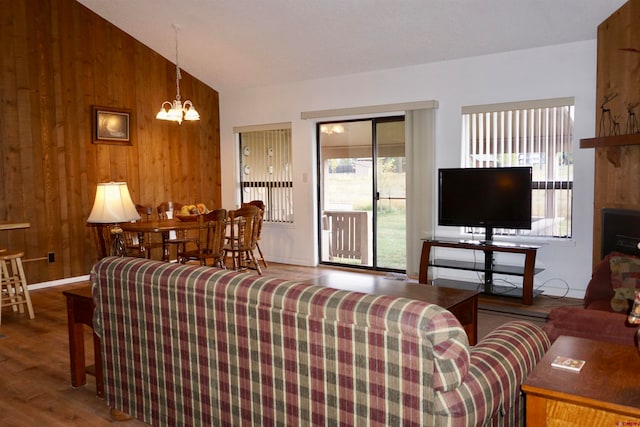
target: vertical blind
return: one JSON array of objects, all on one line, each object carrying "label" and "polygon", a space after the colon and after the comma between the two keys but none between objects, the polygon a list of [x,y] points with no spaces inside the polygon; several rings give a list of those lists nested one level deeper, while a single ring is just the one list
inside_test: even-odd
[{"label": "vertical blind", "polygon": [[265,213],[264,220],[270,222],[293,222],[292,174],[291,167],[291,128],[257,130],[255,131],[240,132],[240,175],[241,201],[262,200],[265,204]]},{"label": "vertical blind", "polygon": [[467,107],[462,108],[462,164],[466,167],[492,167],[531,166],[533,171],[532,214],[532,230],[495,230],[496,234],[524,234],[542,236],[571,237],[573,170],[572,148],[574,121],[574,98],[558,98],[554,99]]}]

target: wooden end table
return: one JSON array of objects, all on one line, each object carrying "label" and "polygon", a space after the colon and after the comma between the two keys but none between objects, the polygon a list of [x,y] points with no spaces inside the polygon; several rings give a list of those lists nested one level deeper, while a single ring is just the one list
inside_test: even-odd
[{"label": "wooden end table", "polygon": [[67,302],[69,345],[71,380],[72,386],[79,387],[86,384],[86,373],[95,376],[96,380],[96,392],[99,397],[104,397],[104,388],[100,338],[93,332],[94,365],[86,366],[84,344],[85,346],[84,325],[88,326],[93,330],[93,322],[94,304],[90,286],[80,288],[71,290],[63,291]]},{"label": "wooden end table", "polygon": [[[574,337],[561,336],[554,343],[523,384],[522,389],[526,395],[526,424],[530,426],[553,426],[562,425],[603,426],[640,425],[640,358],[635,347]],[[558,355],[584,360],[585,364],[579,372],[569,371],[552,367],[551,362]]]}]

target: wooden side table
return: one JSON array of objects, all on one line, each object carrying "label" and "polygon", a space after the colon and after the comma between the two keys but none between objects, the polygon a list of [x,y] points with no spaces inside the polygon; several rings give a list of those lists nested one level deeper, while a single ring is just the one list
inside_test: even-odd
[{"label": "wooden side table", "polygon": [[[640,425],[640,358],[635,347],[574,337],[561,336],[554,343],[524,383],[522,389],[526,395],[526,424],[530,426],[555,426],[560,425],[605,426]],[[585,364],[579,372],[569,371],[552,367],[551,362],[558,355],[584,360]]]},{"label": "wooden side table", "polygon": [[66,291],[63,291],[67,302],[69,345],[71,380],[72,386],[79,387],[86,384],[86,374],[94,375],[96,379],[96,392],[99,397],[104,397],[104,388],[100,338],[93,332],[94,365],[90,366],[86,366],[85,354],[85,346],[84,325],[88,326],[93,330],[93,322],[94,304],[90,286],[80,288]]}]

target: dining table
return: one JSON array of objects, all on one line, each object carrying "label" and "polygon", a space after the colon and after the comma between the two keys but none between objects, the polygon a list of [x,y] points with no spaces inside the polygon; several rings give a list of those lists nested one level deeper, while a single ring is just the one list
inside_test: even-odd
[{"label": "dining table", "polygon": [[163,251],[162,260],[169,261],[169,250],[166,244],[171,231],[175,231],[195,229],[199,228],[199,223],[196,219],[189,221],[174,218],[168,219],[144,221],[130,222],[119,224],[123,231],[134,232],[138,234],[140,253],[145,256],[147,249],[144,244],[145,234],[150,233],[157,233],[161,234]]}]

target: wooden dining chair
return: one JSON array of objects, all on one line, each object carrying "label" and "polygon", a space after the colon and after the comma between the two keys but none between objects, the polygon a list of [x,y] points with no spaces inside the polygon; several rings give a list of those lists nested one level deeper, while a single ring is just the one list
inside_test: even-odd
[{"label": "wooden dining chair", "polygon": [[262,262],[265,268],[269,268],[268,267],[266,260],[264,257],[260,246],[261,234],[264,219],[265,209],[265,203],[261,200],[251,200],[253,201],[242,203],[241,207],[242,206],[246,206],[251,205],[258,207],[260,210],[260,218],[258,226],[256,247],[258,251],[259,257],[259,261],[263,261]]},{"label": "wooden dining chair", "polygon": [[109,224],[98,224],[90,224],[90,227],[93,232],[94,242],[95,242],[97,259],[99,260],[104,258],[110,255],[111,237],[109,231]]},{"label": "wooden dining chair", "polygon": [[[123,231],[122,234],[125,245],[125,252],[127,256],[136,257],[142,257],[151,258],[151,251],[153,248],[162,247],[161,243],[151,241],[151,236],[147,233],[143,238],[143,245],[142,247],[138,233],[130,231]],[[151,207],[136,204],[135,206],[138,213],[141,217],[140,221],[150,221],[153,210]]]},{"label": "wooden dining chair", "polygon": [[179,211],[183,206],[183,204],[175,202],[162,202],[156,208],[159,220],[163,220],[168,219],[171,215],[167,215],[167,212]]},{"label": "wooden dining chair", "polygon": [[[171,253],[170,247],[176,247],[176,253],[183,252],[186,250],[186,244],[190,242],[195,242],[198,236],[192,233],[188,230],[176,230],[178,231],[166,233],[166,234],[163,238],[163,253]],[[162,202],[157,207],[158,218],[161,220],[165,220],[170,218],[174,218],[174,212],[180,210],[185,204],[174,202]],[[167,213],[171,211],[171,215]]]},{"label": "wooden dining chair", "polygon": [[228,226],[229,230],[224,247],[224,254],[225,260],[229,255],[232,259],[233,265],[233,269],[237,271],[249,268],[253,268],[261,275],[262,271],[254,253],[257,243],[258,228],[261,214],[260,208],[252,205],[248,205],[235,210],[229,211],[228,218]]},{"label": "wooden dining chair", "polygon": [[213,267],[225,268],[224,257],[224,249],[226,233],[227,211],[224,209],[217,209],[205,214],[199,215],[197,219],[199,223],[197,239],[192,246],[196,247],[190,248],[188,243],[185,243],[183,250],[178,252],[178,262],[185,263],[191,260],[195,260],[199,261],[201,266],[205,266],[208,259],[213,259]]}]

